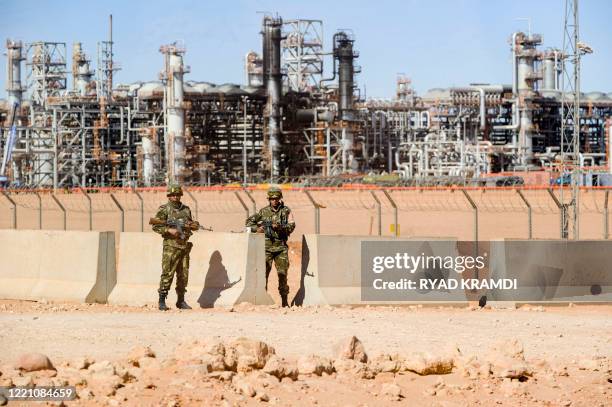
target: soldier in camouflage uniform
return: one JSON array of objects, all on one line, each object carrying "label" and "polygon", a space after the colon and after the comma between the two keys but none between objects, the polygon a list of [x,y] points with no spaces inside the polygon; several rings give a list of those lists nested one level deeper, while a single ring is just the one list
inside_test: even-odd
[{"label": "soldier in camouflage uniform", "polygon": [[177,229],[169,227],[166,225],[154,225],[152,230],[161,235],[163,240],[162,271],[159,290],[159,309],[165,311],[169,309],[165,302],[166,298],[171,287],[172,281],[175,274],[177,278],[176,286],[177,300],[176,306],[180,309],[192,309],[185,301],[184,298],[188,282],[189,262],[189,254],[193,245],[188,239],[192,234],[192,229],[197,229],[198,223],[193,221],[189,207],[181,203],[182,189],[179,185],[169,185],[167,190],[168,202],[159,208],[155,218],[165,221],[168,220],[181,219],[185,221],[192,222],[192,227],[186,227],[184,231],[184,238],[181,237]]},{"label": "soldier in camouflage uniform", "polygon": [[257,213],[246,219],[246,226],[251,228],[251,232],[261,233],[265,233],[266,273],[266,291],[268,279],[272,266],[272,262],[275,263],[278,276],[279,285],[278,289],[282,299],[282,306],[285,307],[289,306],[287,299],[289,288],[287,282],[287,275],[289,266],[288,249],[287,241],[289,236],[295,229],[295,224],[291,211],[282,201],[282,193],[280,189],[276,188],[271,188],[268,193],[269,206],[263,208]]}]

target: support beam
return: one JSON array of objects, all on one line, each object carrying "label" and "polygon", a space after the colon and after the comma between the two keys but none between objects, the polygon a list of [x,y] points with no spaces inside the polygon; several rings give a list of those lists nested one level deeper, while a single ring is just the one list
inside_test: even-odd
[{"label": "support beam", "polygon": [[528,212],[528,239],[532,239],[532,207],[520,189],[515,190],[525,204],[527,208]]},{"label": "support beam", "polygon": [[61,210],[63,214],[63,230],[67,230],[67,213],[65,208],[55,195],[53,192],[51,195],[52,198]]},{"label": "support beam", "polygon": [[9,202],[11,203],[12,207],[12,229],[17,229],[17,206],[14,200],[10,197],[8,193],[4,191],[2,191],[2,193]]},{"label": "support beam", "polygon": [[398,215],[398,208],[396,204],[389,194],[386,190],[382,190],[382,191],[385,195],[391,204],[394,210],[394,225],[395,237],[398,237],[400,233],[399,234]]},{"label": "support beam", "polygon": [[112,200],[117,207],[120,211],[121,215],[121,232],[124,232],[125,230],[125,216],[123,207],[120,204],[112,192],[111,194],[110,192],[110,196]]},{"label": "support beam", "polygon": [[381,203],[374,191],[370,191],[372,196],[376,203],[377,207],[377,212],[378,232],[378,236],[382,236],[382,218]]}]

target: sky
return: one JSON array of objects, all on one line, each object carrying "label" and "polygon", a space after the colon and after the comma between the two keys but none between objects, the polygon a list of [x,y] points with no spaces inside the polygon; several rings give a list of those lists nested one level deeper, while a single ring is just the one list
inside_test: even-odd
[{"label": "sky", "polygon": [[[471,83],[511,83],[511,53],[508,40],[513,32],[519,30],[543,34],[544,46],[562,48],[563,34],[564,0],[351,0],[311,0],[307,1],[239,0],[212,1],[172,0],[126,1],[122,0],[88,1],[0,0],[0,37],[3,51],[6,37],[27,42],[41,41],[66,42],[69,60],[73,42],[81,42],[85,51],[95,64],[97,42],[108,37],[108,15],[113,14],[113,39],[115,43],[115,59],[122,68],[115,76],[115,83],[157,80],[163,65],[163,57],[159,52],[160,45],[181,41],[186,48],[185,63],[191,67],[187,80],[221,83],[244,83],[244,54],[252,49],[261,53],[261,20],[264,12],[276,13],[285,19],[323,19],[325,51],[330,50],[332,34],[339,29],[351,29],[355,37],[355,48],[361,53],[357,63],[363,68],[356,81],[368,97],[391,98],[395,93],[395,79],[399,72],[410,77],[418,95],[431,88],[467,85]],[[599,91],[612,92],[612,0],[581,0],[580,5],[580,38],[594,49],[594,53],[583,58],[581,84],[582,92]],[[6,98],[6,56],[0,65],[0,98]],[[325,60],[325,77],[330,75],[331,61]]]}]

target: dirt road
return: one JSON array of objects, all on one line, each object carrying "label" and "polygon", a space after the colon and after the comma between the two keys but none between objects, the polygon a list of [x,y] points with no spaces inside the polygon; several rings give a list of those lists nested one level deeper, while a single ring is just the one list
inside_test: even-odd
[{"label": "dirt road", "polygon": [[[256,396],[251,398],[238,388],[236,376],[231,383],[205,378],[207,392],[169,388],[169,381],[162,379],[165,369],[172,366],[176,345],[187,340],[215,337],[224,343],[240,336],[260,340],[274,347],[277,354],[292,361],[310,353],[334,359],[332,347],[338,341],[353,335],[360,339],[371,359],[380,354],[410,355],[420,351],[436,355],[451,346],[457,347],[466,355],[485,355],[497,342],[517,339],[524,348],[524,358],[536,372],[527,382],[495,378],[468,379],[456,372],[445,375],[421,376],[410,373],[381,373],[374,378],[349,379],[346,375],[335,373],[328,377],[302,376],[295,382],[285,380],[266,386],[268,402],[283,405],[390,405],[412,399],[411,405],[454,405],[498,403],[504,405],[610,405],[612,398],[610,363],[612,359],[612,306],[535,307],[531,306],[511,310],[401,307],[310,307],[283,309],[242,304],[231,309],[224,309],[160,312],[151,307],[138,308],[95,305],[0,301],[0,369],[7,372],[20,354],[37,351],[48,356],[56,366],[66,366],[78,356],[120,364],[135,346],[151,346],[161,363],[156,374],[165,385],[157,385],[140,395],[156,406],[160,401],[185,405],[207,402],[215,405],[244,405],[264,402]],[[81,401],[93,404],[114,404],[117,399],[122,404],[139,403],[124,391],[130,383],[108,395],[93,394]],[[189,384],[194,378],[174,366],[173,374]],[[401,390],[401,396],[389,395],[398,389],[389,390],[390,383]]]}]

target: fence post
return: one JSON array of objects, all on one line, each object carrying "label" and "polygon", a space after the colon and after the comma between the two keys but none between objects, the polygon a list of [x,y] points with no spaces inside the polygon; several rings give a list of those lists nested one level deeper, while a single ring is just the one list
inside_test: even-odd
[{"label": "fence post", "polygon": [[324,208],[326,207],[316,202],[311,195],[309,191],[305,190],[303,190],[303,191],[313,205],[315,210],[314,223],[315,221],[315,232],[316,234],[320,234],[320,208]]},{"label": "fence post", "polygon": [[132,190],[135,195],[139,198],[140,202],[140,231],[144,233],[144,202],[142,197],[136,189],[132,187]]},{"label": "fence post", "polygon": [[394,210],[394,223],[395,237],[399,237],[398,218],[398,209],[396,204],[387,191],[383,189],[382,191],[385,195],[391,204]]},{"label": "fence post", "polygon": [[467,192],[465,189],[461,189],[462,192],[468,201],[471,206],[473,210],[474,216],[474,229],[473,236],[474,242],[478,245],[478,208],[477,206],[471,197]]},{"label": "fence post", "polygon": [[42,199],[39,193],[37,192],[35,192],[36,195],[38,199],[39,204],[38,219],[39,230],[42,230]]},{"label": "fence post", "polygon": [[378,237],[382,235],[382,228],[381,209],[381,203],[380,201],[377,197],[374,191],[370,191],[373,198],[376,202],[377,208],[378,233]]},{"label": "fence post", "polygon": [[51,196],[63,213],[63,230],[67,230],[67,217],[66,210],[65,208],[57,198],[53,192],[51,195]]},{"label": "fence post", "polygon": [[558,208],[560,212],[560,238],[563,239],[565,238],[564,232],[565,208],[558,199],[550,187],[547,190],[549,194]]},{"label": "fence post", "polygon": [[520,189],[516,189],[516,191],[526,206],[528,211],[528,239],[532,239],[532,208],[530,204],[525,197]]},{"label": "fence post", "polygon": [[12,200],[7,192],[3,191],[2,192],[2,193],[9,202],[11,203],[12,207],[12,229],[17,229],[17,207],[16,203]]},{"label": "fence post", "polygon": [[110,196],[112,200],[120,211],[121,213],[121,232],[124,232],[124,228],[125,222],[124,224],[125,219],[124,210],[118,201],[115,197],[113,193],[110,193]]},{"label": "fence post", "polygon": [[605,190],[604,210],[604,239],[608,239],[609,234],[608,217],[608,206],[609,190]]},{"label": "fence post", "polygon": [[237,191],[234,191],[234,193],[237,199],[238,199],[246,213],[247,219],[249,216],[249,210],[247,206]]},{"label": "fence post", "polygon": [[89,230],[92,231],[93,229],[93,219],[92,202],[91,198],[87,193],[82,187],[79,187],[80,192],[82,192],[87,199],[88,200],[89,208]]},{"label": "fence post", "polygon": [[195,216],[196,220],[199,220],[199,206],[198,202],[192,194],[187,188],[184,188],[184,189],[187,194],[192,200],[194,202],[195,210]]},{"label": "fence post", "polygon": [[253,213],[257,213],[256,204],[256,203],[250,192],[245,188],[243,188],[244,191],[248,197],[252,204],[253,212]]}]

